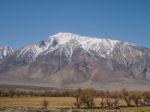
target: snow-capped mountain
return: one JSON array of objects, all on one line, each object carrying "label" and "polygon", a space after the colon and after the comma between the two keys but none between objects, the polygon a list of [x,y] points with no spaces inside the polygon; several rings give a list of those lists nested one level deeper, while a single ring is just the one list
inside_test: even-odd
[{"label": "snow-capped mountain", "polygon": [[[46,40],[45,41],[41,41],[38,43],[24,47],[19,50],[18,57],[23,57],[25,55],[29,55],[29,58],[33,57],[32,58],[33,60],[38,56],[43,53],[46,54],[55,50],[59,48],[60,47],[64,48],[69,57],[71,57],[72,54],[75,48],[76,47],[74,46],[79,47],[89,52],[93,51],[98,53],[101,57],[106,57],[111,56],[113,50],[116,44],[121,42],[115,40],[105,39],[91,38],[93,37],[80,36],[75,34],[69,33],[64,33],[62,32],[55,35],[51,36]],[[31,55],[32,53],[32,57]]]},{"label": "snow-capped mountain", "polygon": [[123,42],[116,40],[106,39],[102,39],[94,37],[81,36],[76,34],[62,32],[51,36],[47,39],[34,44],[23,47],[15,51],[3,61],[0,65],[0,71],[1,83],[8,83],[8,80],[12,84],[22,84],[37,85],[57,87],[88,87],[101,88],[99,87],[106,88],[120,88],[124,87],[131,88],[142,88],[146,86],[149,87],[150,83],[150,49]]},{"label": "snow-capped mountain", "polygon": [[11,55],[13,51],[13,49],[7,46],[0,46],[0,60],[6,57],[7,56]]}]

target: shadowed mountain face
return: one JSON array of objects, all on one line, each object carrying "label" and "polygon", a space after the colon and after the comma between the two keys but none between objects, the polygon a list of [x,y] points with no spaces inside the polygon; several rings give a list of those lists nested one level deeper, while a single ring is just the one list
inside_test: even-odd
[{"label": "shadowed mountain face", "polygon": [[50,37],[46,40],[32,45],[26,46],[15,51],[8,56],[3,59],[0,65],[0,83],[3,84],[34,85],[38,86],[59,87],[67,87],[71,88],[86,87],[93,87],[97,89],[119,89],[125,87],[131,89],[145,89],[142,87],[146,87],[146,89],[150,88],[150,49],[145,48],[136,46],[128,43],[114,40],[106,39],[102,39],[87,37],[69,33],[59,33]]}]

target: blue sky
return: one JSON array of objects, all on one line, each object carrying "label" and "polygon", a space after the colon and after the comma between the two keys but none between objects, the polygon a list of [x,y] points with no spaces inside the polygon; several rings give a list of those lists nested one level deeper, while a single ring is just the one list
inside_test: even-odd
[{"label": "blue sky", "polygon": [[76,33],[82,35],[101,37],[105,38],[109,38],[117,40],[127,41],[131,43],[134,43],[141,46],[150,47],[150,0],[0,0],[0,45],[8,45],[14,47],[12,48],[17,48],[26,45],[45,39],[50,35],[60,32],[69,32]]}]

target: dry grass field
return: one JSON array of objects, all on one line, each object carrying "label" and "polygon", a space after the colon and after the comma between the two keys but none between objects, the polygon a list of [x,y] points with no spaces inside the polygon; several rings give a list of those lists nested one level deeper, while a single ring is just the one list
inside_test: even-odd
[{"label": "dry grass field", "polygon": [[[0,97],[0,106],[15,107],[36,107],[38,108],[42,106],[42,103],[45,98],[47,100],[49,104],[48,106],[49,108],[51,107],[66,108],[70,108],[75,107],[74,104],[76,102],[74,97],[16,97],[12,98],[8,97]],[[95,101],[96,105],[99,106],[100,102],[100,98],[96,98]],[[125,103],[121,101],[121,105],[123,103]]]},{"label": "dry grass field", "polygon": [[[61,108],[69,107],[67,108],[75,107],[74,104],[76,101],[74,97],[12,97],[14,98],[6,97],[0,97],[0,106],[17,107],[40,107],[42,106],[42,102],[46,99],[47,100],[49,104],[48,107],[61,107],[59,108],[63,107]],[[95,98],[96,107],[97,105],[99,108],[100,104],[100,100],[102,99],[98,98]],[[126,106],[126,103],[122,100],[120,100],[119,103],[119,105],[124,106]]]},{"label": "dry grass field", "polygon": [[[49,103],[49,107],[61,107],[59,108],[63,107],[61,108],[69,107],[67,108],[75,107],[74,104],[76,101],[74,97],[12,97],[14,98],[6,97],[0,97],[0,106],[17,107],[41,107],[42,105],[43,100],[45,100],[45,98],[48,102]],[[100,98],[96,98],[95,101],[96,105],[99,106],[100,102]],[[120,101],[121,103],[121,104],[125,102]]]},{"label": "dry grass field", "polygon": [[1,97],[0,100],[0,106],[17,107],[36,107],[38,108],[42,106],[42,103],[45,98],[48,101],[49,105],[49,107],[72,107],[74,106],[75,98],[71,97],[18,97],[14,98],[6,97]]}]

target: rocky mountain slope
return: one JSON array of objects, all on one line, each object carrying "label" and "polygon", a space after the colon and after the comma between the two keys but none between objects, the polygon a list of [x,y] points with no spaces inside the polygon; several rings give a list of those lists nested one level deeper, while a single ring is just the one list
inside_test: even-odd
[{"label": "rocky mountain slope", "polygon": [[102,39],[92,37],[80,36],[75,34],[69,33],[59,33],[49,37],[47,40],[41,41],[35,44],[29,45],[21,48],[15,51],[5,58],[0,65],[0,84],[9,84],[32,85],[52,87],[65,87],[69,88],[88,87],[93,87],[99,89],[118,89],[124,87],[134,89],[145,89],[142,87],[150,88],[150,49],[119,41],[118,40]]},{"label": "rocky mountain slope", "polygon": [[0,60],[2,60],[6,57],[12,54],[13,50],[13,49],[7,46],[0,46]]}]

